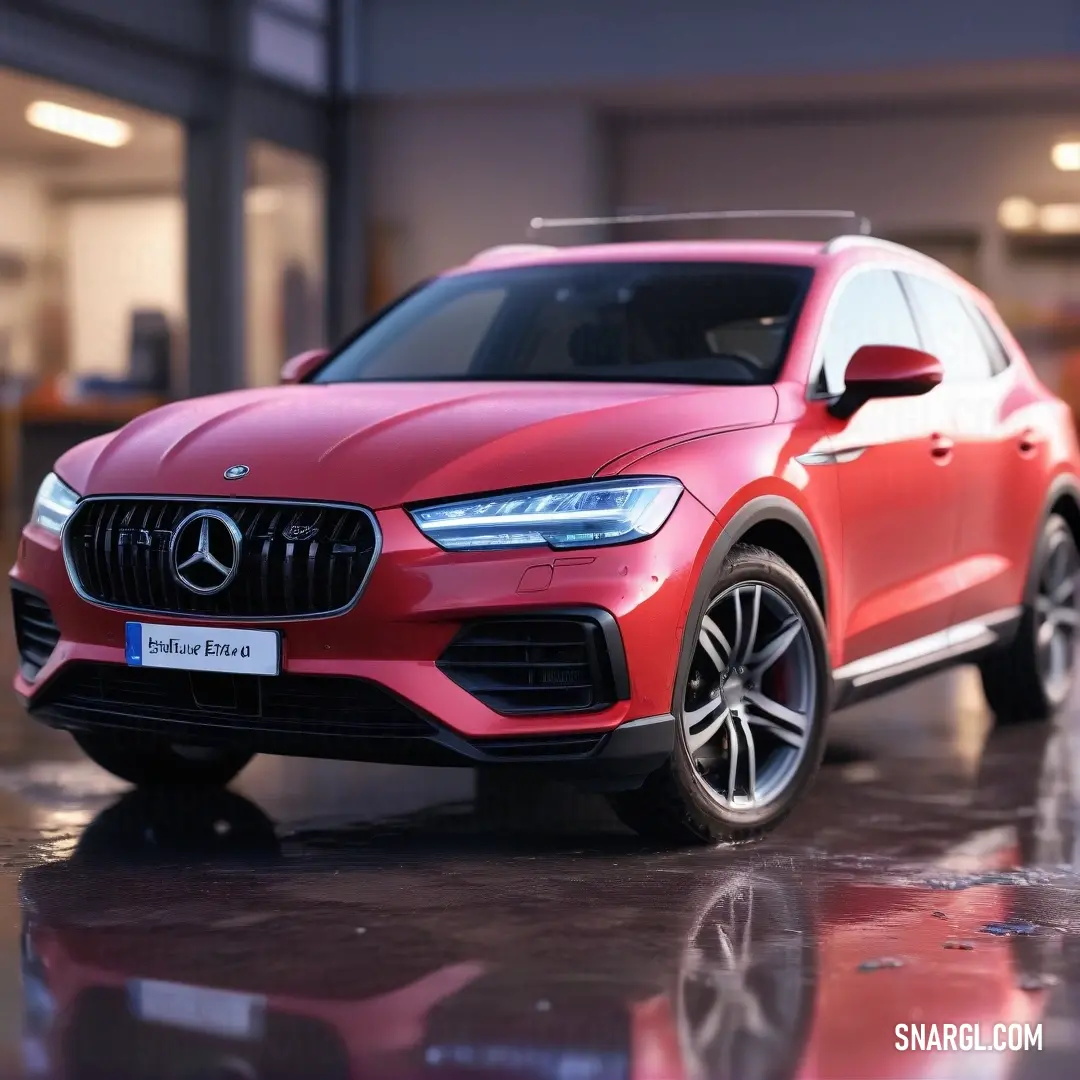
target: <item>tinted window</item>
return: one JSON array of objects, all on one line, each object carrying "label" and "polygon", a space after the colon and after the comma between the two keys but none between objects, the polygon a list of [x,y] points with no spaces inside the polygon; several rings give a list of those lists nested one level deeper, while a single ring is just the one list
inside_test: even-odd
[{"label": "tinted window", "polygon": [[1005,370],[1010,364],[1010,357],[1002,342],[986,317],[976,304],[966,300],[965,305],[973,321],[989,363],[992,374],[996,375]]},{"label": "tinted window", "polygon": [[905,284],[911,295],[926,344],[925,348],[939,359],[944,368],[945,380],[949,382],[974,381],[988,378],[991,373],[990,361],[975,325],[962,298],[946,286],[911,275],[905,275]]},{"label": "tinted window", "polygon": [[920,343],[909,304],[895,274],[890,271],[876,271],[859,272],[843,285],[827,326],[823,350],[823,365],[818,382],[818,390],[837,395],[844,390],[844,372],[854,353],[864,345],[898,345],[919,349]]},{"label": "tinted window", "polygon": [[320,383],[378,380],[595,380],[737,384],[772,382],[778,374],[812,271],[804,267],[701,263],[569,264],[467,273],[440,278],[418,290],[348,343],[311,380]]}]

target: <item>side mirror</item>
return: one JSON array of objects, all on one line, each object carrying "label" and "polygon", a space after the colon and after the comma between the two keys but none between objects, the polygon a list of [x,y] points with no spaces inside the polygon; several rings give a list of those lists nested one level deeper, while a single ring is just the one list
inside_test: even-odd
[{"label": "side mirror", "polygon": [[850,360],[845,373],[845,390],[830,406],[829,411],[835,418],[848,419],[864,404],[871,399],[917,396],[927,393],[942,382],[944,372],[940,360],[923,350],[891,345],[866,345],[859,348]]},{"label": "side mirror", "polygon": [[292,357],[283,365],[280,376],[280,382],[285,385],[299,382],[322,363],[331,354],[328,349],[322,348],[307,351]]}]

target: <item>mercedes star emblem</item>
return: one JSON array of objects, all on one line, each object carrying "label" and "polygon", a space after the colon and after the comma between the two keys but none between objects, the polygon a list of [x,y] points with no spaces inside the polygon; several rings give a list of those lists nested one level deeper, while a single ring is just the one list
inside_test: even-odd
[{"label": "mercedes star emblem", "polygon": [[238,527],[230,517],[221,511],[206,509],[195,511],[183,519],[172,532],[169,548],[169,562],[174,579],[191,592],[205,596],[215,595],[227,587],[239,572],[243,537]]},{"label": "mercedes star emblem", "polygon": [[226,469],[223,475],[226,480],[235,480],[245,477],[250,471],[249,466],[240,464],[232,466]]}]

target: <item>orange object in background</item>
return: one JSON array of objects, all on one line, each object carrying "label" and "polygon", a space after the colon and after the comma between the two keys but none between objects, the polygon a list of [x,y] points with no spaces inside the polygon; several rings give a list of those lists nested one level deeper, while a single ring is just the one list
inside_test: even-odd
[{"label": "orange object in background", "polygon": [[1061,373],[1058,391],[1059,395],[1070,407],[1077,425],[1078,433],[1080,435],[1080,350],[1073,350],[1063,355],[1061,362]]},{"label": "orange object in background", "polygon": [[65,393],[61,379],[52,378],[43,381],[27,393],[20,403],[19,413],[22,423],[65,421],[69,422],[88,421],[95,423],[112,422],[118,427],[144,412],[165,403],[164,397],[150,394],[127,395],[115,398],[97,394],[72,398]]}]

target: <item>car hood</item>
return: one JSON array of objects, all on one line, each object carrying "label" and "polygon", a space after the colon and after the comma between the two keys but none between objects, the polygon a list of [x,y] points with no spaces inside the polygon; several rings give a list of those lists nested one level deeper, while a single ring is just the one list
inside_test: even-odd
[{"label": "car hood", "polygon": [[[420,382],[288,386],[235,392],[174,403],[142,415],[117,432],[87,442],[65,454],[56,467],[65,480],[83,494],[157,494],[305,498],[362,503],[377,508],[449,496],[585,478],[638,449],[709,432],[772,422],[778,402],[773,387],[701,387],[589,383],[452,383]],[[223,479],[226,468],[247,465],[250,472],[237,482]]]}]

